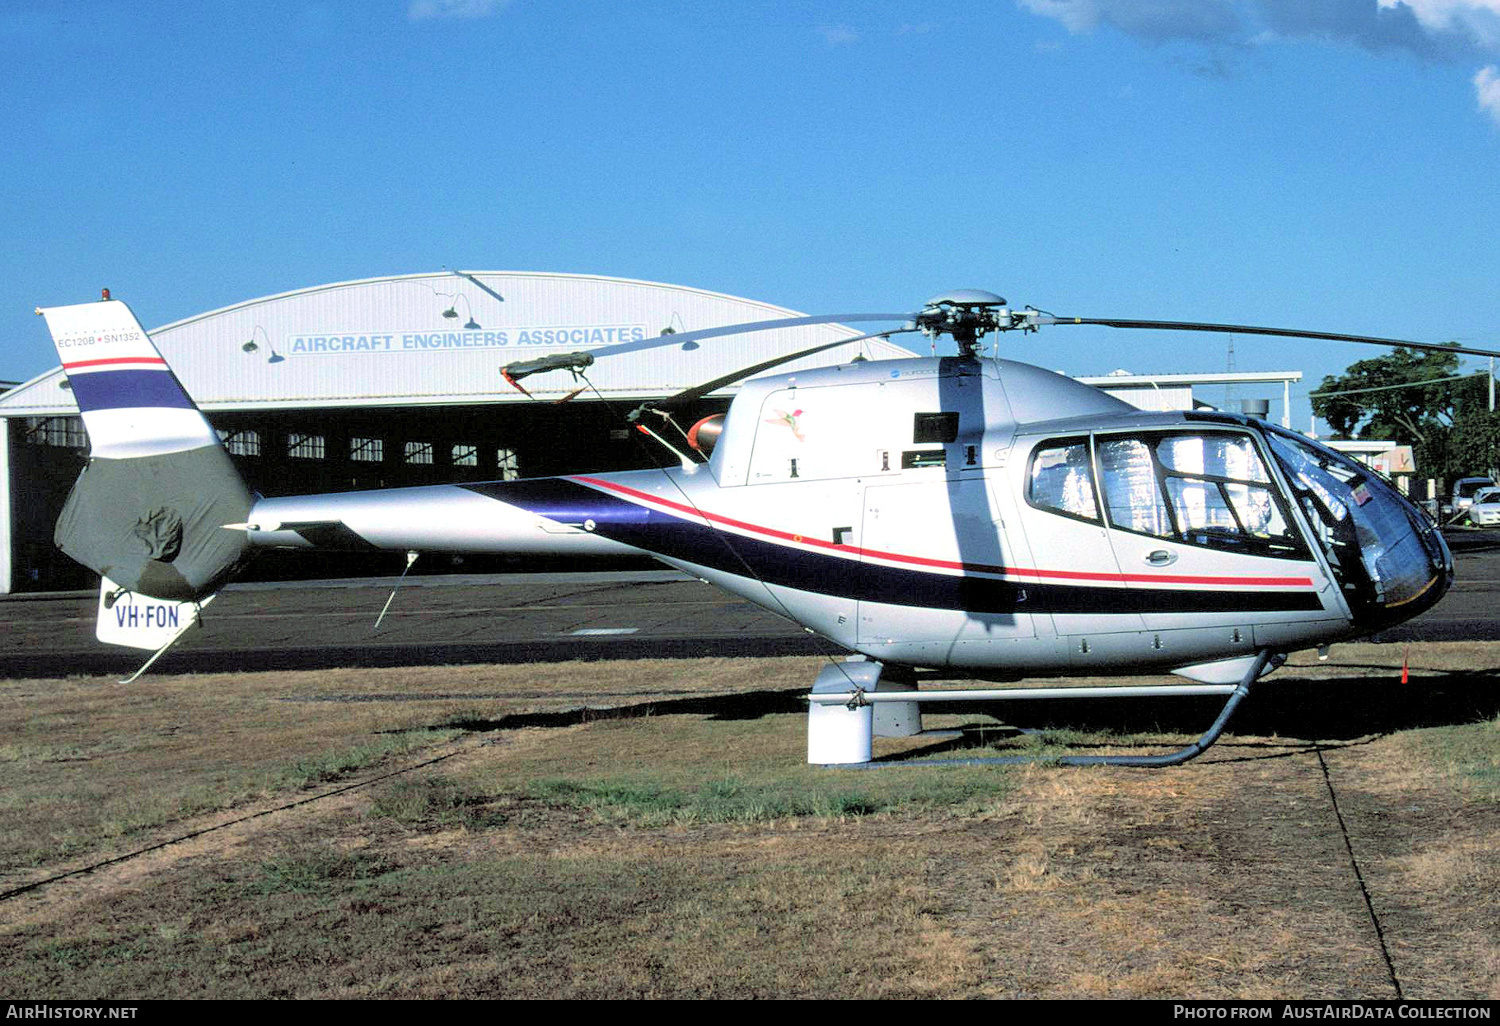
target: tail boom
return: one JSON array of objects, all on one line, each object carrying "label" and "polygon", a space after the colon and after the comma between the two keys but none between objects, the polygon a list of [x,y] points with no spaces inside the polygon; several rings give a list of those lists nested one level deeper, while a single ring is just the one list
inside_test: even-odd
[{"label": "tail boom", "polygon": [[602,556],[641,555],[643,550],[596,533],[591,509],[566,510],[540,509],[526,500],[531,486],[549,479],[476,485],[436,485],[357,492],[272,498],[257,500],[245,524],[238,524],[253,547],[299,548],[335,551],[408,551],[561,556]]}]

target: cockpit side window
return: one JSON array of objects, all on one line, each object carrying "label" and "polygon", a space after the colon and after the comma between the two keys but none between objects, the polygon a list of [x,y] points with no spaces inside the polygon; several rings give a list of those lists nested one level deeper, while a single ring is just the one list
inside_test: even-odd
[{"label": "cockpit side window", "polygon": [[1271,479],[1251,437],[1229,433],[1154,433],[1137,436],[1108,436],[1100,438],[1097,448],[1105,507],[1112,528],[1229,552],[1293,559],[1311,558],[1273,487]]},{"label": "cockpit side window", "polygon": [[1100,522],[1087,438],[1046,441],[1032,453],[1027,489],[1027,500],[1030,505],[1046,511],[1077,519],[1096,523]]}]

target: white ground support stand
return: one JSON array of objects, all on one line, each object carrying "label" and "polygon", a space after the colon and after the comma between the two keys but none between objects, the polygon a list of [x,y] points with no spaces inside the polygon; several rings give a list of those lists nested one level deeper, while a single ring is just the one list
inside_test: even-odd
[{"label": "white ground support stand", "polygon": [[[808,762],[813,765],[861,765],[871,762],[873,736],[911,736],[922,732],[920,703],[1075,698],[1121,698],[1226,695],[1230,698],[1213,726],[1199,740],[1178,752],[1160,756],[1077,756],[1052,760],[1065,765],[1097,765],[1166,766],[1196,757],[1216,740],[1232,713],[1273,658],[1268,650],[1255,657],[1246,659],[1244,676],[1239,684],[1197,684],[1079,688],[1024,688],[935,690],[919,692],[914,682],[882,680],[883,665],[860,657],[823,667],[809,697]],[[973,761],[1031,761],[998,759]]]},{"label": "white ground support stand", "polygon": [[[919,703],[906,697],[918,691],[915,680],[902,680],[894,675],[881,679],[886,670],[882,664],[857,656],[842,662],[824,666],[815,681],[809,709],[808,763],[818,765],[844,765],[871,761],[873,736],[902,737],[922,733],[922,722]],[[867,701],[877,692],[883,697],[879,703]]]}]

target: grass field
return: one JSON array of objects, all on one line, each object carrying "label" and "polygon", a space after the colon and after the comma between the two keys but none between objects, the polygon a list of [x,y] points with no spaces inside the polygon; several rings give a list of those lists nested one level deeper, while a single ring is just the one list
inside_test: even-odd
[{"label": "grass field", "polygon": [[964,733],[925,752],[911,741],[877,740],[877,755],[901,757],[882,770],[829,770],[805,766],[805,692],[817,659],[696,660],[154,677],[124,688],[105,678],[0,682],[0,892],[0,994],[7,998],[892,996],[1294,998],[1500,998],[1500,645],[1412,645],[1410,684],[1399,684],[1402,649],[1343,645],[1326,664],[1305,653],[1259,686],[1217,748],[1178,770],[918,766],[923,755],[1169,750],[1197,735],[1215,715],[1217,700],[995,709],[1027,727],[1056,722],[1051,735],[1019,734],[977,707],[927,719]]}]

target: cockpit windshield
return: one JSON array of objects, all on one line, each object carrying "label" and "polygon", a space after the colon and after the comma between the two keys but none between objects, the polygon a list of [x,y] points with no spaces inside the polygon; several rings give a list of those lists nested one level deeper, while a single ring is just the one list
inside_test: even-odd
[{"label": "cockpit windshield", "polygon": [[1305,515],[1355,613],[1402,607],[1418,599],[1451,571],[1451,557],[1436,530],[1396,489],[1368,468],[1339,453],[1291,433],[1266,425],[1266,437],[1290,484],[1292,497]]}]

